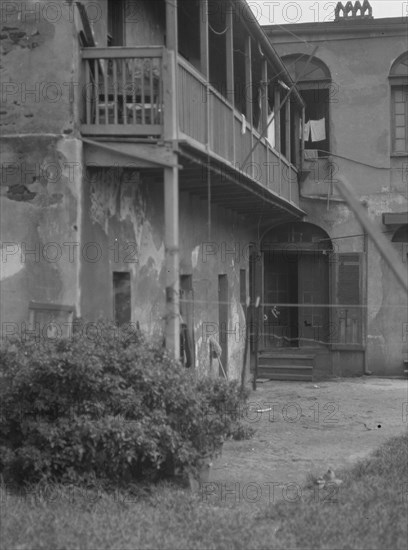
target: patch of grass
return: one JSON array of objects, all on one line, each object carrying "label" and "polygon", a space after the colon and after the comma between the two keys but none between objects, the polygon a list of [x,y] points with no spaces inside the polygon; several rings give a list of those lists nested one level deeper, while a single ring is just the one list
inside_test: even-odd
[{"label": "patch of grass", "polygon": [[281,502],[265,507],[250,505],[247,501],[234,504],[218,501],[208,502],[196,495],[168,483],[145,487],[134,485],[131,490],[106,492],[96,488],[84,489],[71,486],[36,485],[24,496],[9,493],[3,485],[1,497],[1,527],[0,548],[6,550],[52,550],[136,549],[226,549],[337,549],[385,549],[406,550],[408,501],[408,435],[390,440],[367,460],[346,471],[335,473],[344,481],[337,490],[332,487],[321,489],[309,484],[298,502]]}]

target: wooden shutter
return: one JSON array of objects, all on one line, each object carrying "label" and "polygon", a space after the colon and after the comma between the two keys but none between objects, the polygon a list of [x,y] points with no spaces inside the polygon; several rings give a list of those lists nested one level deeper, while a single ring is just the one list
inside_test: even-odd
[{"label": "wooden shutter", "polygon": [[394,153],[404,153],[408,152],[408,86],[392,86],[392,122],[393,142],[392,147]]},{"label": "wooden shutter", "polygon": [[333,255],[333,260],[332,267],[333,271],[332,288],[332,321],[331,340],[333,347],[361,347],[363,343],[363,328],[364,310],[362,266],[363,254],[359,253],[339,253]]},{"label": "wooden shutter", "polygon": [[125,0],[108,0],[108,46],[125,46]]}]

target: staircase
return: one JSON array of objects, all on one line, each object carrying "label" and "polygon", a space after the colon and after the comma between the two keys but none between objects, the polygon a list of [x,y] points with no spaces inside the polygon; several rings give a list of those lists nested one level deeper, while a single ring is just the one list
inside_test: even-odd
[{"label": "staircase", "polygon": [[315,356],[304,350],[291,349],[287,351],[260,351],[258,357],[258,378],[272,380],[295,381],[313,381],[313,368]]}]

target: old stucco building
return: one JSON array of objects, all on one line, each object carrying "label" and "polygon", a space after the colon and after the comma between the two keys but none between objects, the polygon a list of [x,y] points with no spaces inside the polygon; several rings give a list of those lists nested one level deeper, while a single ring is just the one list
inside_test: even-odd
[{"label": "old stucco building", "polygon": [[[335,191],[336,172],[346,175],[372,218],[406,260],[407,221],[406,130],[406,32],[402,21],[363,18],[313,25],[295,25],[300,42],[283,30],[270,27],[262,31],[245,1],[163,0],[56,2],[27,0],[2,4],[1,191],[1,336],[68,336],[75,316],[91,322],[103,317],[144,330],[150,336],[165,340],[168,347],[199,372],[222,372],[210,356],[209,336],[214,336],[222,344],[222,361],[229,377],[239,378],[243,364],[259,357],[261,374],[277,378],[307,379],[340,375],[360,375],[366,370],[385,375],[401,375],[406,343],[406,297],[348,208]],[[252,313],[248,359],[244,361],[248,296],[262,305]]]},{"label": "old stucco building", "polygon": [[[390,246],[395,248],[407,270],[408,223],[408,34],[406,18],[376,19],[368,2],[337,4],[334,21],[265,27],[265,31],[299,86],[305,104],[305,162],[300,181],[300,206],[307,214],[303,221],[315,224],[327,234],[340,262],[339,266],[329,268],[316,285],[316,289],[328,286],[323,278],[338,275],[343,279],[343,287],[326,289],[333,303],[344,304],[332,314],[330,361],[334,372],[341,366],[341,370],[356,374],[368,370],[377,375],[401,375],[408,350],[408,314],[406,294],[346,203],[341,199],[335,184],[336,179],[343,176],[350,182],[356,194],[365,206],[369,218],[387,238]],[[302,73],[309,55],[318,47],[306,71]],[[353,279],[358,282],[353,291],[349,285]]]}]

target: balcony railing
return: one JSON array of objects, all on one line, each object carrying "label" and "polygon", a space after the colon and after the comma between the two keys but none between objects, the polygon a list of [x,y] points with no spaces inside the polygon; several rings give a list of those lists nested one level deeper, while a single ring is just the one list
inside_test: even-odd
[{"label": "balcony railing", "polygon": [[[132,47],[84,48],[82,52],[85,76],[85,100],[81,130],[84,135],[151,137],[163,140],[166,126],[174,120],[179,138],[187,140],[194,146],[228,164],[282,197],[297,202],[298,198],[297,172],[289,162],[272,148],[267,140],[262,139],[250,155],[251,150],[260,137],[257,132],[222,94],[209,84],[203,76],[181,57],[177,57],[177,67],[173,66],[172,58],[162,46],[152,47]],[[174,79],[177,87],[177,113],[169,113],[173,104],[170,97],[172,93]]]},{"label": "balcony railing", "polygon": [[[181,57],[179,57],[177,78],[178,90],[178,120],[180,137],[192,140],[197,147],[202,147],[203,151],[209,152],[220,158],[267,188],[290,200],[298,201],[298,191],[297,172],[289,162],[272,147],[267,140],[263,139],[259,142],[260,135],[245,119],[242,115],[228,100],[206,81],[204,77]],[[258,142],[251,155],[251,150],[256,142]]]},{"label": "balcony railing", "polygon": [[145,136],[160,136],[162,132],[163,118],[163,72],[162,67],[163,49],[158,46],[148,48],[85,48],[82,55],[85,65],[85,108],[83,118],[82,133],[90,135],[122,135]]},{"label": "balcony railing", "polygon": [[260,326],[259,339],[260,348],[266,349],[302,346],[311,346],[325,344],[340,348],[345,346],[352,347],[362,346],[363,340],[363,328],[362,323],[364,306],[348,305],[290,304],[262,306],[262,322]]}]

